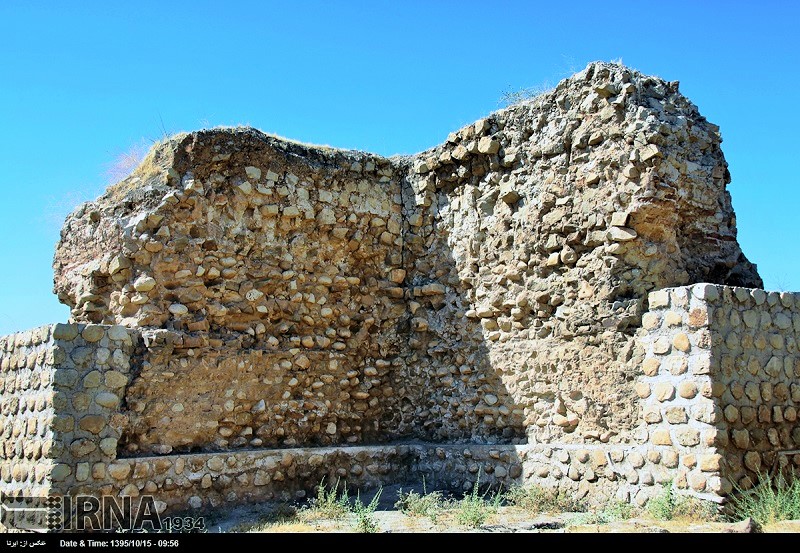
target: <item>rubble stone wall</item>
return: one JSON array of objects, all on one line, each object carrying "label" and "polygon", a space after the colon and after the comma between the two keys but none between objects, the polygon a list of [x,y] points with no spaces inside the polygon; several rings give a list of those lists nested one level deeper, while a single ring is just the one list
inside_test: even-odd
[{"label": "rubble stone wall", "polygon": [[153,495],[160,503],[157,507],[174,511],[205,509],[223,504],[250,503],[268,500],[291,500],[304,498],[323,481],[332,486],[336,483],[353,491],[371,489],[386,485],[425,481],[430,486],[456,490],[467,490],[479,479],[482,486],[508,486],[519,480],[522,470],[515,446],[498,446],[410,444],[390,444],[369,446],[268,449],[213,453],[188,454],[120,459],[106,466],[106,477],[94,482],[93,492],[111,495]]},{"label": "rubble stone wall", "polygon": [[[559,84],[553,91],[498,112],[450,134],[444,144],[415,156],[390,158],[303,145],[271,137],[252,129],[215,129],[177,136],[156,148],[134,174],[68,217],[55,258],[55,289],[75,320],[181,333],[170,360],[155,354],[128,392],[132,423],[124,440],[128,453],[146,455],[160,451],[208,451],[246,447],[371,443],[405,438],[486,443],[627,443],[637,423],[634,385],[643,354],[634,339],[650,290],[696,282],[761,286],[760,277],[738,247],[720,134],[678,90],[678,84],[646,76],[618,65],[597,63]],[[177,390],[181,405],[170,404]]]},{"label": "rubble stone wall", "polygon": [[2,432],[0,471],[4,492],[20,495],[39,496],[66,491],[93,479],[93,469],[96,464],[116,459],[119,439],[128,419],[123,412],[124,392],[136,367],[132,365],[138,340],[136,332],[121,326],[70,324],[55,324],[0,338],[0,390],[0,428]]},{"label": "rubble stone wall", "polygon": [[138,333],[125,327],[88,324],[57,324],[52,327],[54,371],[53,375],[55,416],[52,423],[55,439],[52,456],[56,464],[52,471],[53,490],[64,493],[96,480],[102,463],[117,459],[119,442],[128,420],[125,410],[125,391],[132,378],[139,369],[140,357],[136,349],[140,346]]},{"label": "rubble stone wall", "polygon": [[[670,481],[680,492],[721,503],[734,485],[749,487],[762,472],[799,471],[797,411],[800,400],[800,364],[797,348],[800,325],[800,294],[704,284],[652,291],[635,341],[645,354],[634,389],[637,396],[632,436],[628,443],[603,443],[455,444],[413,443],[347,447],[327,446],[274,449],[251,444],[245,449],[198,453],[163,450],[150,457],[129,449],[123,441],[136,408],[125,404],[142,373],[153,370],[152,359],[162,358],[168,367],[213,367],[219,360],[195,360],[182,334],[166,331],[138,333],[120,326],[60,324],[2,338],[2,377],[3,455],[1,471],[5,492],[36,495],[51,493],[155,496],[161,508],[180,510],[267,499],[301,497],[323,479],[339,479],[356,488],[426,479],[431,485],[466,490],[480,477],[483,484],[507,486],[527,482],[557,489],[597,505],[610,497],[643,504]],[[180,415],[186,393],[176,381],[168,385],[175,390],[169,409]],[[196,372],[196,390],[214,379],[213,373]],[[241,364],[249,351],[231,361]]]},{"label": "rubble stone wall", "polygon": [[[457,424],[469,416],[468,428],[497,424],[505,435],[514,435],[521,426],[528,440],[538,443],[629,443],[637,423],[634,384],[643,353],[634,342],[649,291],[698,281],[762,287],[761,280],[736,243],[735,220],[725,186],[730,179],[720,145],[719,129],[699,115],[696,107],[678,92],[678,82],[664,82],[615,66],[594,64],[537,99],[505,109],[449,135],[444,144],[414,157],[404,204],[408,216],[409,284],[439,282],[445,297],[412,295],[413,363],[408,363],[417,378],[430,378],[430,388],[442,391],[445,401],[429,396],[432,438],[464,434]],[[476,370],[488,380],[465,390],[461,370]],[[493,406],[483,400],[492,389],[504,392]],[[475,407],[446,396],[456,392]],[[442,376],[456,385],[437,386]]]}]

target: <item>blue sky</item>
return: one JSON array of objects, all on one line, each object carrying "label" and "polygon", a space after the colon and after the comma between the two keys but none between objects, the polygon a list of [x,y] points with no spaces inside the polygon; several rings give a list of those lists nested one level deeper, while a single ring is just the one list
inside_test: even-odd
[{"label": "blue sky", "polygon": [[720,125],[733,181],[730,186],[744,252],[757,264],[768,289],[800,290],[800,247],[797,240],[800,194],[796,133],[800,126],[800,1],[543,2],[525,1],[225,1],[52,2],[1,0],[0,13],[0,335],[69,317],[52,294],[52,255],[63,218],[78,202],[97,197],[108,183],[107,166],[134,145],[148,145],[167,133],[219,125],[246,124],[294,139],[385,154],[414,153],[440,143],[448,133],[501,107],[503,92],[556,83],[594,60],[617,60],[646,73],[681,82],[681,89],[710,121]]}]

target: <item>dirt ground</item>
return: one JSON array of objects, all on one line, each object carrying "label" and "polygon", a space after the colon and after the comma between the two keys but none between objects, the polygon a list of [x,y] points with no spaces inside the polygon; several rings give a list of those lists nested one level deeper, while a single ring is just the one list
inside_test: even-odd
[{"label": "dirt ground", "polygon": [[[626,520],[599,521],[592,512],[532,514],[517,507],[502,506],[479,527],[473,528],[459,524],[452,512],[442,512],[435,521],[426,516],[408,516],[394,507],[399,489],[384,488],[377,508],[371,517],[376,522],[376,531],[382,533],[456,533],[467,532],[490,533],[749,533],[757,531],[768,533],[800,533],[800,520],[782,522],[761,527],[747,521],[733,522],[713,522],[698,520],[657,520],[646,514],[637,514]],[[320,517],[309,517],[301,512],[292,516],[279,517],[278,513],[291,513],[283,503],[265,503],[260,505],[243,506],[206,514],[207,532],[216,533],[255,532],[280,533],[335,533],[356,531],[356,517],[352,513],[340,519],[328,519]],[[365,502],[372,498],[372,494],[365,494]]]}]

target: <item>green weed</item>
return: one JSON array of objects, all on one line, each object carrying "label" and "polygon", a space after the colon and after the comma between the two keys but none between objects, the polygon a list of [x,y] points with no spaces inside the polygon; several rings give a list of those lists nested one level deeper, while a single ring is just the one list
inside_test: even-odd
[{"label": "green weed", "polygon": [[498,492],[487,498],[488,492],[479,493],[480,471],[478,477],[470,493],[465,496],[455,504],[455,514],[457,522],[462,525],[472,528],[477,528],[483,525],[490,516],[497,513],[503,498],[502,494]]},{"label": "green weed", "polygon": [[350,507],[347,494],[346,486],[343,487],[340,494],[338,490],[340,482],[338,478],[335,484],[332,488],[326,488],[324,478],[318,485],[316,489],[316,497],[311,499],[307,508],[302,511],[302,518],[307,519],[315,518],[336,519],[344,518],[350,511]]},{"label": "green weed", "polygon": [[378,524],[373,515],[378,505],[380,497],[382,493],[382,488],[380,488],[369,504],[365,504],[361,501],[359,493],[353,505],[352,510],[355,516],[354,531],[361,533],[374,533],[378,531]]},{"label": "green weed", "polygon": [[713,503],[697,499],[692,497],[680,496],[676,494],[671,481],[663,484],[662,492],[647,503],[647,511],[654,519],[666,521],[679,519],[702,522],[714,521],[718,518],[716,507]]},{"label": "green weed", "polygon": [[630,519],[634,513],[633,507],[628,503],[614,500],[606,504],[602,510],[582,513],[573,516],[568,520],[567,525],[604,524]]},{"label": "green weed", "polygon": [[395,504],[395,508],[399,509],[402,513],[408,516],[419,517],[429,517],[435,525],[442,510],[446,507],[446,502],[441,492],[437,491],[429,493],[427,491],[424,478],[423,479],[423,493],[419,494],[413,490],[406,493],[405,494],[401,488],[398,493],[398,500]]},{"label": "green weed", "polygon": [[775,479],[763,474],[759,474],[757,483],[751,490],[744,490],[738,486],[734,486],[735,493],[731,495],[729,503],[729,517],[733,520],[741,520],[749,517],[764,525],[786,520],[793,520],[800,519],[800,478],[787,478],[780,474]]},{"label": "green weed", "polygon": [[513,487],[503,495],[508,504],[518,507],[528,512],[535,513],[583,512],[587,509],[584,503],[565,493],[546,489],[535,485],[521,487],[517,486]]}]

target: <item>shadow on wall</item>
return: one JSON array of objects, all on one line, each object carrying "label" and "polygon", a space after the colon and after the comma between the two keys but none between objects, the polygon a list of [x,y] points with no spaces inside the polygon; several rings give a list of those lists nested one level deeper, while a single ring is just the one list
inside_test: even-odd
[{"label": "shadow on wall", "polygon": [[[158,212],[157,227],[141,229],[146,253],[135,253],[120,293],[107,291],[109,307],[143,328],[144,344],[139,368],[125,395],[127,426],[120,443],[120,457],[257,449],[374,444],[415,439],[441,443],[524,443],[521,408],[515,405],[504,380],[513,371],[492,366],[486,341],[491,328],[466,314],[475,308],[466,294],[438,212],[414,207],[404,170],[381,158],[333,152],[330,159],[316,151],[313,164],[303,146],[266,139],[253,131],[242,131],[242,137],[222,164],[219,160],[231,143],[228,132],[199,133],[176,168],[183,176],[168,206]],[[144,282],[148,287],[136,301],[147,301],[143,308],[117,300]]]},{"label": "shadow on wall", "polygon": [[[454,251],[451,238],[453,210],[451,204],[453,197],[445,192],[418,199],[410,185],[404,189],[405,211],[409,213],[404,255],[407,259],[408,341],[404,379],[407,383],[402,409],[405,426],[412,428],[414,437],[435,442],[525,443],[524,414],[508,387],[518,376],[509,364],[490,356],[490,342],[501,338],[501,329],[496,319],[477,318],[472,278],[461,278],[470,272]],[[510,321],[500,321],[506,331],[512,330]]]}]

